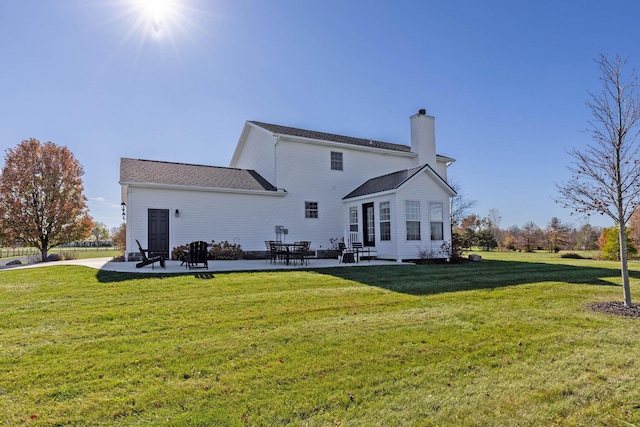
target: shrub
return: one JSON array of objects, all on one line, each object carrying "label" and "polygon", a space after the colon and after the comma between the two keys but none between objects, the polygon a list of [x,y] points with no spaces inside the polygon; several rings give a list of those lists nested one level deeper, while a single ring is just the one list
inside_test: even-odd
[{"label": "shrub", "polygon": [[[242,253],[241,245],[237,244],[233,244],[226,241],[217,243],[212,239],[208,253],[208,259],[217,260],[234,260],[239,258]],[[180,260],[184,257],[185,251],[189,251],[189,243],[181,246],[178,246],[172,249],[171,256],[171,260]]]},{"label": "shrub", "polygon": [[561,258],[580,259],[586,259],[586,258],[579,254],[575,252],[563,252],[565,253],[561,253],[560,256]]},{"label": "shrub", "polygon": [[189,244],[185,244],[187,245],[178,246],[172,249],[171,255],[171,259],[174,260],[182,260],[184,256],[184,252],[189,249]]},{"label": "shrub", "polygon": [[[609,260],[620,260],[619,228],[615,227],[604,229],[599,240],[602,242],[600,249],[602,259]],[[627,232],[627,255],[631,257],[635,256],[638,252]]]},{"label": "shrub", "polygon": [[233,260],[238,259],[242,252],[241,245],[229,243],[228,241],[220,242],[216,243],[216,242],[212,240],[212,246],[209,252],[209,258],[216,260]]},{"label": "shrub", "polygon": [[77,253],[74,251],[63,251],[65,252],[61,252],[60,255],[64,260],[73,260],[77,259]]}]

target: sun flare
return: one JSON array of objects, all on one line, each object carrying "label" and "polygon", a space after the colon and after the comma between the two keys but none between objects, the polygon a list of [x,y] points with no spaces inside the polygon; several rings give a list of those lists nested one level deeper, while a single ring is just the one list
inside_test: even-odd
[{"label": "sun flare", "polygon": [[159,29],[175,10],[176,5],[174,0],[136,0],[145,19],[149,20],[156,29]]},{"label": "sun flare", "polygon": [[170,30],[169,26],[174,24],[179,19],[180,15],[179,9],[180,7],[179,0],[131,0],[132,7],[137,17],[137,26],[142,28],[146,36],[152,36],[156,38],[160,38]]}]

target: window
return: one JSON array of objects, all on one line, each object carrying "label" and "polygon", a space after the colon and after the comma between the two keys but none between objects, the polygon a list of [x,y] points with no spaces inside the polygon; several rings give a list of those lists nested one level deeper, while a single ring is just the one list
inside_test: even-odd
[{"label": "window", "polygon": [[318,202],[305,202],[305,218],[318,218]]},{"label": "window", "polygon": [[421,240],[420,225],[420,202],[416,201],[407,200],[405,203],[406,234],[406,240]]},{"label": "window", "polygon": [[349,209],[349,213],[350,231],[353,232],[358,232],[358,208],[356,207],[350,207]]},{"label": "window", "polygon": [[430,222],[431,236],[431,240],[443,240],[443,203],[437,202],[431,202],[430,205]]},{"label": "window", "polygon": [[331,170],[343,170],[343,153],[341,152],[333,152],[332,150],[330,160],[331,158]]},{"label": "window", "polygon": [[390,206],[390,202],[382,202],[379,204],[380,220],[380,241],[391,241],[391,229]]}]

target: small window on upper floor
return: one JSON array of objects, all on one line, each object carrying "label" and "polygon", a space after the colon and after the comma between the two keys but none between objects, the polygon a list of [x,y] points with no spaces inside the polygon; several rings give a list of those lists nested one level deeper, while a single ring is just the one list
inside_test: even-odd
[{"label": "small window on upper floor", "polygon": [[341,152],[336,152],[332,151],[331,154],[331,170],[343,170],[343,153]]}]

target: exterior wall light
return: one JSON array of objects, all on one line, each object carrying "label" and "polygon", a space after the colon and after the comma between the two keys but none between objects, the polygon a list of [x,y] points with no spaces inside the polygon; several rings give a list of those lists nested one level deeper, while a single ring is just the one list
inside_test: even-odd
[{"label": "exterior wall light", "polygon": [[180,213],[178,209],[176,209],[175,212],[175,217],[179,217],[180,215]]}]

